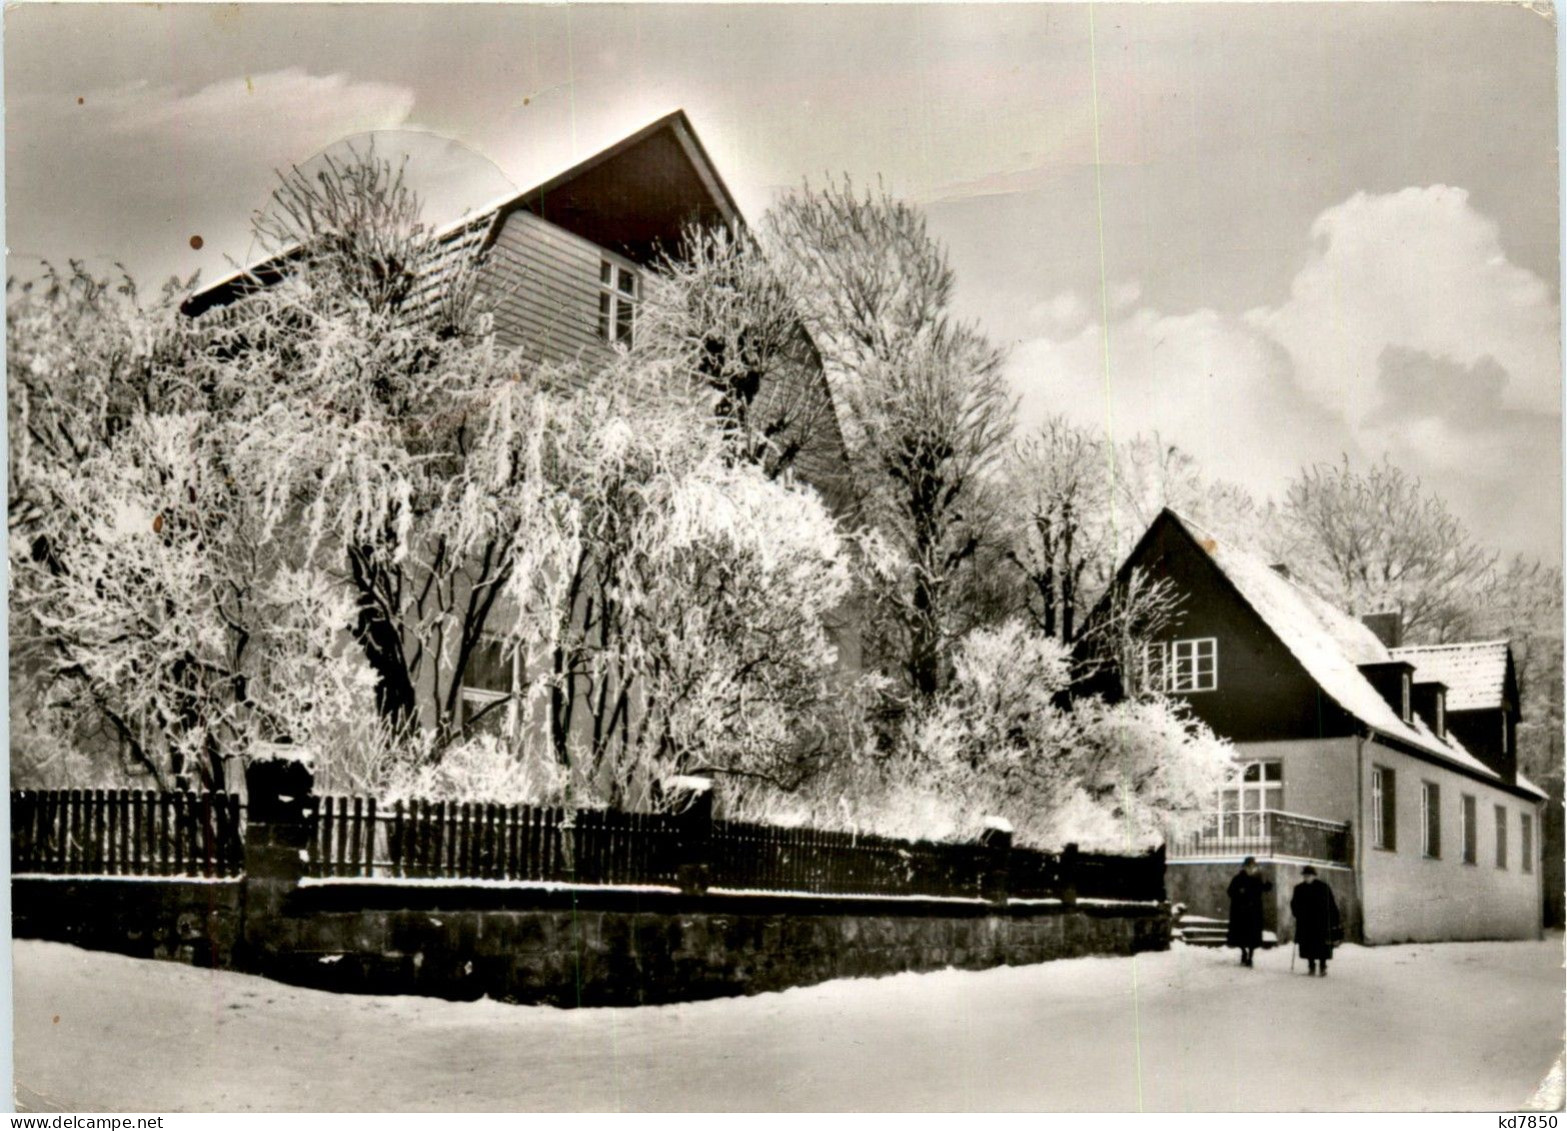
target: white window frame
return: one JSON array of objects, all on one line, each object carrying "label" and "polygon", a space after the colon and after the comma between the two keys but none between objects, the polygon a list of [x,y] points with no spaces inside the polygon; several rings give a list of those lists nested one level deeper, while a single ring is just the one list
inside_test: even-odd
[{"label": "white window frame", "polygon": [[1393,846],[1388,841],[1384,812],[1385,812],[1386,768],[1379,765],[1372,765],[1372,812],[1373,846],[1380,849],[1393,850]]},{"label": "white window frame", "polygon": [[[1242,764],[1233,783],[1220,791],[1218,835],[1226,837],[1255,837],[1264,835],[1266,818],[1262,814],[1271,811],[1283,811],[1285,782],[1283,761],[1276,759],[1250,761]],[[1277,767],[1277,777],[1268,778],[1269,767]],[[1247,780],[1246,775],[1253,768],[1256,772],[1255,780]]]},{"label": "white window frame", "polygon": [[[459,686],[459,716],[456,721],[458,728],[466,726],[470,717],[486,706],[509,700],[504,712],[502,732],[508,744],[515,744],[517,740],[516,728],[517,718],[516,702],[520,681],[520,656],[514,652],[510,658],[511,691],[500,691],[463,684]],[[498,639],[485,633],[480,640],[481,646],[501,643]]]},{"label": "white window frame", "polygon": [[[597,332],[600,339],[612,345],[624,345],[629,348],[634,340],[636,309],[642,298],[642,281],[640,271],[628,262],[600,251],[600,274],[597,282],[599,302],[597,314]],[[628,292],[623,285],[629,280],[631,288]]]},{"label": "white window frame", "polygon": [[[1421,828],[1422,856],[1426,859],[1441,859],[1441,822],[1440,818],[1441,792],[1439,784],[1429,781],[1422,781],[1421,808]],[[1433,799],[1435,801],[1436,821],[1434,829],[1431,820]],[[1433,853],[1433,830],[1436,835]]]},{"label": "white window frame", "polygon": [[1460,794],[1459,823],[1460,862],[1467,865],[1476,865],[1478,856],[1477,815],[1477,799],[1474,795]]},{"label": "white window frame", "polygon": [[[1217,641],[1215,637],[1206,637],[1172,641],[1170,651],[1170,662],[1166,669],[1170,684],[1170,690],[1179,693],[1197,693],[1217,690]],[[1183,664],[1189,665],[1183,675]],[[1183,659],[1183,650],[1187,653]]]},{"label": "white window frame", "polygon": [[1190,694],[1217,690],[1217,637],[1204,637],[1146,644],[1144,652],[1145,677],[1150,686],[1168,693]]}]

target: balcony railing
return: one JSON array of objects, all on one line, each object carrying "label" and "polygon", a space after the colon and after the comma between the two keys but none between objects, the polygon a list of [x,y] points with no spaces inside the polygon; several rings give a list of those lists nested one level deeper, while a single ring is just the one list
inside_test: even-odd
[{"label": "balcony railing", "polygon": [[1274,810],[1214,813],[1197,833],[1170,839],[1168,856],[1171,860],[1216,857],[1239,859],[1247,856],[1302,859],[1328,863],[1349,864],[1351,859],[1350,825]]}]

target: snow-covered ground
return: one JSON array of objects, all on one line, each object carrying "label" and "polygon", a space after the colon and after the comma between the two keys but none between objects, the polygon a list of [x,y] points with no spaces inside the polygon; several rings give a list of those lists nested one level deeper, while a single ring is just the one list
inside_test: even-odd
[{"label": "snow-covered ground", "polygon": [[1231,951],[1185,948],[1134,958],[1087,958],[1028,967],[849,980],[760,996],[665,1007],[573,1011],[404,997],[351,997],[299,989],[260,979],[26,941],[15,943],[15,1077],[22,1110],[259,1110],[798,1109],[1231,1110],[1512,1110],[1528,1104],[1563,1050],[1563,943],[1559,933],[1542,942],[1344,948],[1326,980],[1290,973],[1288,951],[1259,952],[1256,969],[1240,969]]}]

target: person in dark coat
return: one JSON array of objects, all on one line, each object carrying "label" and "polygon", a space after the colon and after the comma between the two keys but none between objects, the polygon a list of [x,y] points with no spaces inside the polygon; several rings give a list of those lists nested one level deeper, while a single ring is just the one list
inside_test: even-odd
[{"label": "person in dark coat", "polygon": [[1249,967],[1253,965],[1253,951],[1261,945],[1264,922],[1263,895],[1273,889],[1272,883],[1261,876],[1255,857],[1249,856],[1244,859],[1242,870],[1233,877],[1228,888],[1230,911],[1227,935],[1227,945],[1241,949],[1241,964]]},{"label": "person in dark coat", "polygon": [[1300,955],[1308,960],[1308,974],[1325,976],[1340,926],[1339,912],[1331,888],[1318,879],[1315,868],[1309,865],[1302,870],[1303,880],[1292,890],[1291,911],[1295,920],[1295,933]]}]

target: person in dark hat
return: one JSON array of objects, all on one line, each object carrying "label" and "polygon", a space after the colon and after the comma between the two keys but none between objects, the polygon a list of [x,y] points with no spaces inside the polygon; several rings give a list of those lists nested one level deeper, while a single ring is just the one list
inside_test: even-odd
[{"label": "person in dark hat", "polygon": [[1292,890],[1291,911],[1295,921],[1295,933],[1300,955],[1308,960],[1308,975],[1325,976],[1340,924],[1339,912],[1331,888],[1318,878],[1315,867],[1308,865],[1302,869],[1303,880]]},{"label": "person in dark hat", "polygon": [[1263,895],[1273,889],[1272,883],[1262,877],[1255,857],[1247,856],[1243,862],[1242,870],[1233,877],[1228,887],[1230,911],[1227,935],[1227,945],[1241,950],[1241,965],[1249,967],[1253,965],[1253,951],[1261,945],[1264,920]]}]

